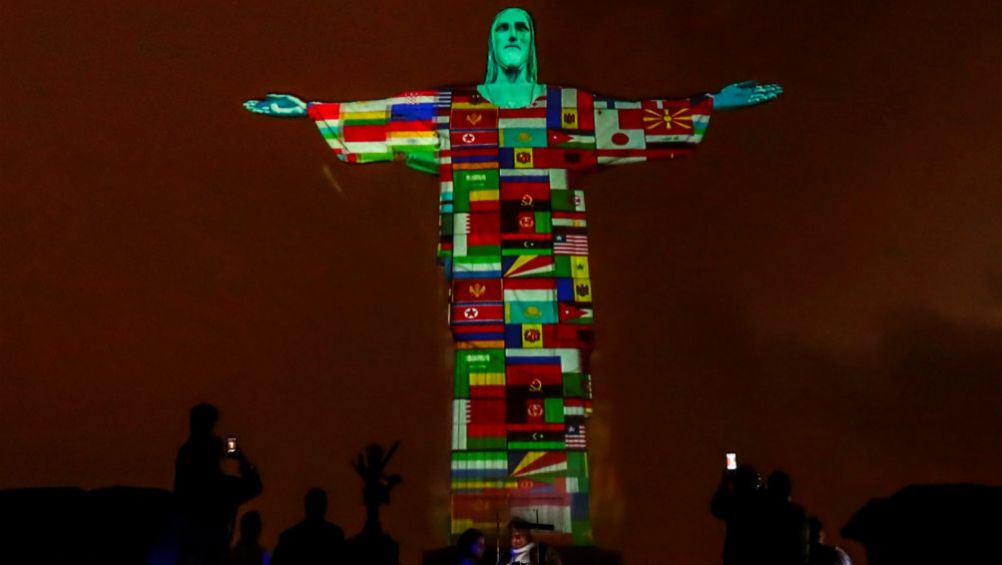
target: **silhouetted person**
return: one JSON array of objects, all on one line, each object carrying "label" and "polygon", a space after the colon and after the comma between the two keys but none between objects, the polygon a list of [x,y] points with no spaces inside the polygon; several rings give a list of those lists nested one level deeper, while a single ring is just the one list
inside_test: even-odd
[{"label": "silhouetted person", "polygon": [[270,555],[259,543],[262,527],[262,521],[260,515],[257,511],[250,511],[242,515],[239,523],[240,531],[240,538],[232,549],[229,556],[229,565],[269,565]]},{"label": "silhouetted person", "polygon": [[271,565],[287,565],[318,564],[331,565],[344,561],[345,539],[341,528],[325,519],[328,504],[326,491],[319,488],[311,488],[304,497],[305,519],[282,533],[275,548]]},{"label": "silhouetted person", "polygon": [[788,474],[780,470],[776,470],[768,477],[762,511],[762,544],[763,558],[761,562],[776,565],[805,565],[808,560],[808,527],[806,513],[802,507],[791,500],[792,492],[792,481]]},{"label": "silhouetted person", "polygon": [[385,473],[386,467],[399,446],[399,440],[385,454],[381,444],[370,444],[366,449],[365,456],[359,454],[353,464],[354,469],[364,481],[363,500],[366,510],[366,520],[362,534],[375,537],[382,534],[382,529],[379,520],[379,506],[390,504],[390,491],[403,480],[398,474],[389,475]]},{"label": "silhouetted person", "polygon": [[507,565],[514,564],[537,565],[561,565],[561,560],[557,552],[546,544],[535,542],[532,536],[532,524],[520,518],[515,518],[508,523],[510,538],[510,549],[502,556],[501,563]]},{"label": "silhouetted person", "polygon": [[711,501],[710,508],[713,516],[725,522],[726,528],[723,556],[723,565],[761,565],[763,553],[763,528],[762,517],[765,501],[765,497],[761,484],[761,477],[751,465],[742,465],[733,471],[725,470],[720,483]]},{"label": "silhouetted person", "polygon": [[176,496],[183,497],[200,487],[198,483],[203,479],[208,469],[212,468],[216,463],[217,456],[215,452],[214,440],[219,438],[214,433],[219,417],[218,409],[213,405],[206,403],[200,403],[191,408],[189,415],[189,434],[188,438],[178,451],[175,462],[175,474],[174,491]]},{"label": "silhouetted person", "polygon": [[810,554],[809,565],[852,565],[852,562],[848,555],[839,547],[825,544],[825,535],[821,521],[815,515],[808,518],[809,534]]},{"label": "silhouetted person", "polygon": [[929,484],[906,486],[889,497],[871,499],[853,515],[841,531],[841,537],[861,542],[865,549],[867,563],[872,565],[923,564],[941,564],[958,565],[996,563],[1000,561],[999,539],[1002,528],[1002,486],[970,484]]},{"label": "silhouetted person", "polygon": [[456,544],[457,556],[456,565],[479,565],[483,563],[483,558],[486,547],[486,542],[484,534],[479,530],[471,528],[464,531],[459,537]]},{"label": "silhouetted person", "polygon": [[178,533],[178,564],[183,565],[219,565],[225,563],[232,537],[237,506],[259,495],[263,487],[256,469],[239,450],[229,456],[239,460],[239,476],[225,475],[221,466],[224,450],[223,441],[212,433],[218,418],[218,412],[212,405],[200,404],[193,408],[190,415],[191,433],[188,440],[180,449],[176,460],[175,499],[179,516]]}]

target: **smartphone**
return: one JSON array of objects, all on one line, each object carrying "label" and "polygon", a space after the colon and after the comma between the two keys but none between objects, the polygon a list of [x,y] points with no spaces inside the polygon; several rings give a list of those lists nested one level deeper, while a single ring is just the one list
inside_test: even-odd
[{"label": "smartphone", "polygon": [[237,438],[234,434],[226,437],[226,455],[231,456],[235,454],[237,450]]},{"label": "smartphone", "polygon": [[736,453],[732,452],[728,452],[725,454],[726,464],[726,470],[736,470],[737,466],[737,460]]}]

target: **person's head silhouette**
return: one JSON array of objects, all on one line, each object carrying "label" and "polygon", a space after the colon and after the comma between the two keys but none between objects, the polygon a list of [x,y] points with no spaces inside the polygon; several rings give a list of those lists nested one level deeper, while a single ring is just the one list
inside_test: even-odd
[{"label": "person's head silhouette", "polygon": [[312,521],[319,521],[324,520],[326,514],[328,502],[326,492],[320,488],[314,487],[307,492],[304,498],[305,515],[307,520]]},{"label": "person's head silhouette", "polygon": [[244,543],[252,543],[256,544],[260,537],[262,530],[262,522],[260,514],[256,511],[249,511],[242,515],[240,521],[240,540]]},{"label": "person's head silhouette", "polygon": [[792,480],[787,473],[781,470],[775,470],[769,476],[767,480],[767,490],[770,496],[782,500],[790,500],[792,493]]},{"label": "person's head silhouette", "polygon": [[207,437],[212,435],[215,427],[219,419],[219,411],[214,405],[207,403],[199,403],[190,409],[189,416],[190,433],[191,437]]},{"label": "person's head silhouette", "polygon": [[486,547],[484,534],[479,530],[473,528],[469,528],[462,533],[457,540],[456,546],[462,556],[467,557],[473,557],[478,559],[484,556]]}]

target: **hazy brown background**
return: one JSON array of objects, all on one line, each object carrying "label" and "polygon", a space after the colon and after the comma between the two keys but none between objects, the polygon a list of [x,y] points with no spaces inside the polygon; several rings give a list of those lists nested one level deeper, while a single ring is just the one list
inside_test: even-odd
[{"label": "hazy brown background", "polygon": [[[250,506],[262,510],[268,542],[298,517],[304,489],[320,484],[332,491],[331,517],[353,532],[362,522],[359,487],[346,462],[367,440],[403,440],[395,467],[406,476],[384,523],[402,541],[405,563],[446,540],[450,380],[445,291],[434,260],[437,188],[434,178],[395,165],[351,167],[336,162],[309,121],[267,120],[241,111],[240,100],[275,90],[326,100],[385,97],[406,89],[476,81],[482,77],[488,24],[500,2],[16,2],[4,1],[0,26],[0,488],[40,485],[170,485],[174,452],[186,433],[186,408],[208,398],[223,407],[222,432],[236,431],[264,474],[267,492]],[[865,500],[913,482],[998,481],[1002,473],[1002,274],[1000,250],[1000,11],[999,2],[527,2],[536,19],[542,80],[624,97],[691,94],[747,78],[780,82],[788,92],[777,104],[714,117],[703,148],[689,161],[626,166],[587,180],[599,348],[595,355],[594,520],[599,543],[623,550],[628,564],[652,563],[659,549],[678,564],[718,563],[723,526],[709,517],[707,505],[727,448],[766,470],[781,466],[795,477],[795,497],[836,530]],[[344,192],[334,189],[323,169],[328,166]]]}]

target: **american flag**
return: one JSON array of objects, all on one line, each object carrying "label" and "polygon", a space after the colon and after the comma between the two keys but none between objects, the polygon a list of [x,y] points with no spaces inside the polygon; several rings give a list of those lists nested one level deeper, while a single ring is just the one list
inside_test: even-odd
[{"label": "american flag", "polygon": [[586,449],[586,442],[585,423],[569,423],[566,430],[565,443],[567,449]]},{"label": "american flag", "polygon": [[555,254],[574,255],[588,255],[588,239],[586,235],[554,234],[553,247]]}]

